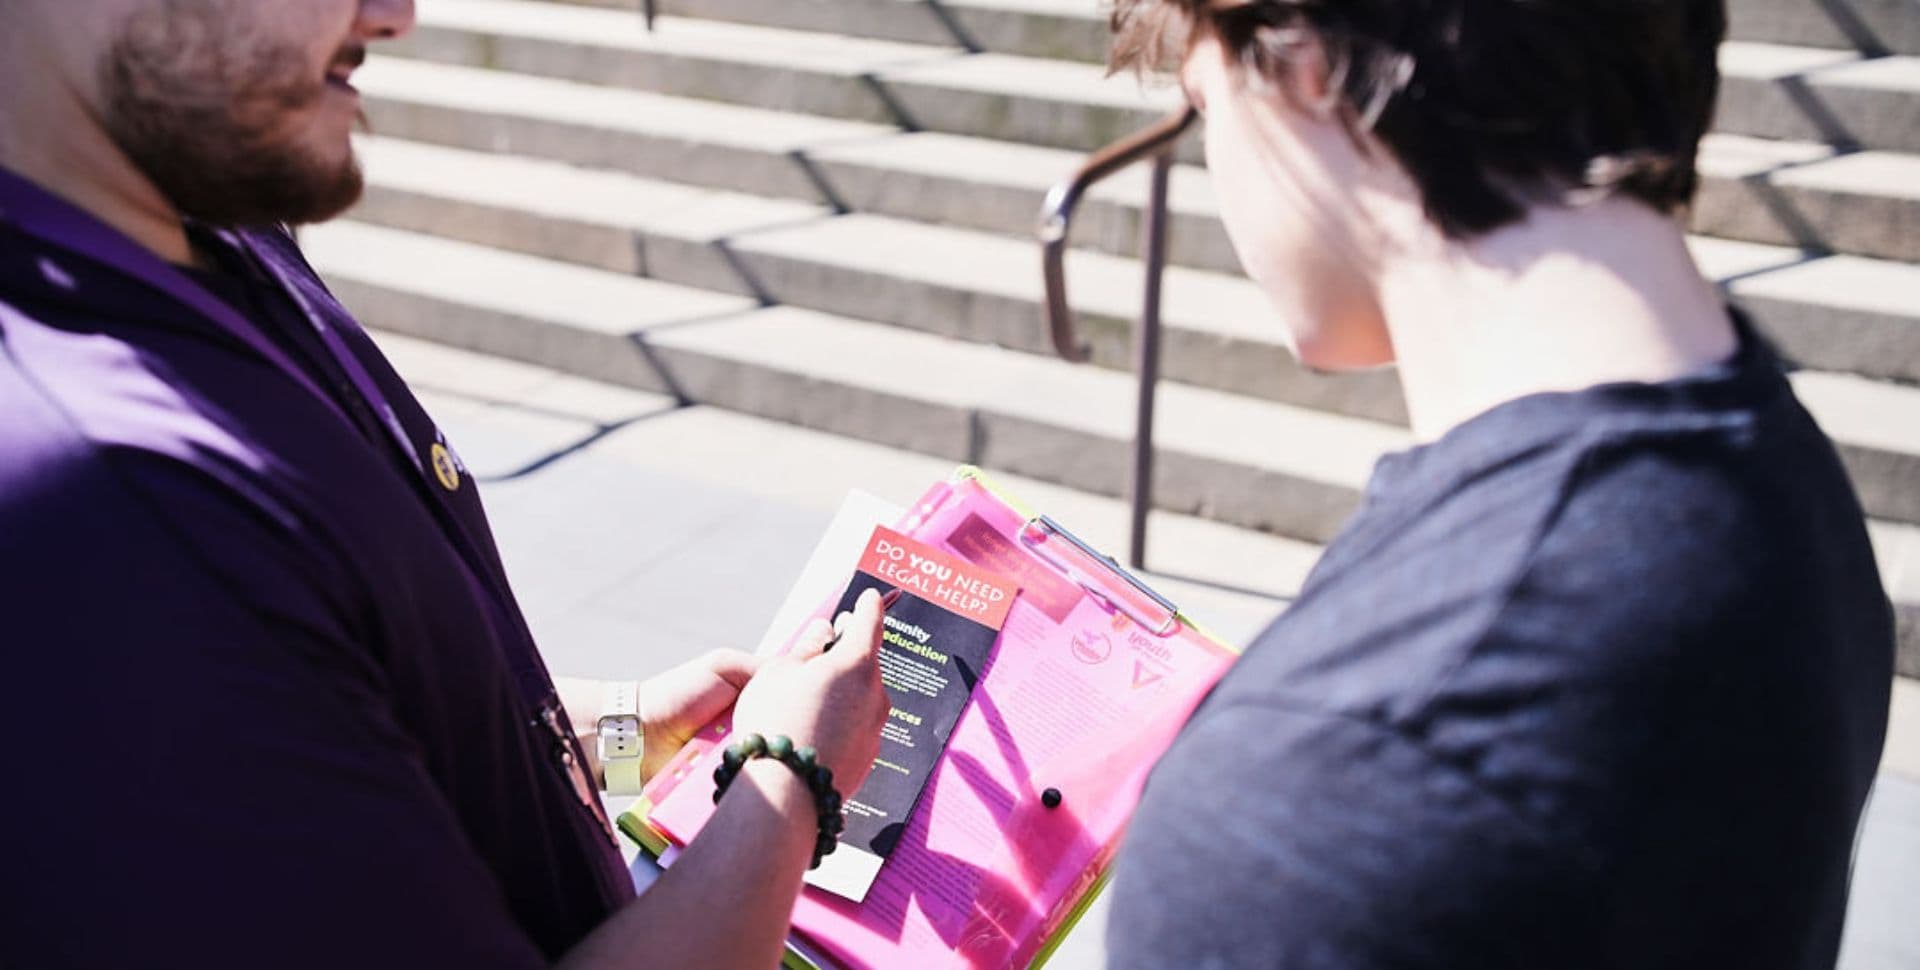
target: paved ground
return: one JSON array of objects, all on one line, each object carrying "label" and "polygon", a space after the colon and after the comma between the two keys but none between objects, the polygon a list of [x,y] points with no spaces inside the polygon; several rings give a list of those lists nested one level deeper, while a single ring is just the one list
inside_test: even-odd
[{"label": "paved ground", "polygon": [[[700,408],[677,408],[667,399],[599,386],[537,369],[392,338],[382,340],[481,481],[500,544],[524,607],[556,672],[584,676],[640,676],[715,646],[753,646],[846,490],[858,487],[903,504],[952,469],[948,463]],[[1920,963],[1920,684],[1899,685],[1892,744],[1858,850],[1855,898],[1842,970],[1910,970]],[[1161,516],[1154,523],[1156,582],[1220,635],[1244,640],[1281,608],[1312,562],[1312,548],[1180,517]],[[1006,484],[1110,549],[1125,539],[1121,504],[1011,478]],[[1053,964],[1067,970],[1099,967],[1103,911],[1097,907]]]}]

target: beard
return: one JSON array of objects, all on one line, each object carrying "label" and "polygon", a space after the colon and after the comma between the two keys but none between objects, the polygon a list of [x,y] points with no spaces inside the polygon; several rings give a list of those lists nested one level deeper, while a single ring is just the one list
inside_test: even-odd
[{"label": "beard", "polygon": [[[353,205],[363,192],[364,178],[350,150],[337,158],[328,158],[302,142],[302,118],[326,96],[327,82],[311,66],[308,52],[293,43],[274,43],[248,36],[248,24],[264,22],[241,12],[253,0],[168,0],[131,16],[104,56],[100,67],[105,127],[110,137],[182,215],[217,227],[323,222]],[[341,55],[355,61],[364,54],[356,50]]]}]

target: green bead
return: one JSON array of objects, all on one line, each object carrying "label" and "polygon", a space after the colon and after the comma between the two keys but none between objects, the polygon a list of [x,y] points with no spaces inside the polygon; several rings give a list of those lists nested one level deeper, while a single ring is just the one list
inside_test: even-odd
[{"label": "green bead", "polygon": [[804,776],[812,772],[816,764],[818,754],[816,749],[810,746],[799,746],[794,749],[792,757],[792,767]]},{"label": "green bead", "polygon": [[791,739],[783,735],[777,735],[765,742],[765,751],[767,755],[783,762],[793,755],[794,749]]},{"label": "green bead", "polygon": [[746,757],[737,745],[731,745],[722,752],[722,765],[730,770],[737,770],[744,764]]},{"label": "green bead", "polygon": [[734,776],[734,771],[723,764],[715,769],[713,776],[714,783],[721,788],[726,787],[731,781]]},{"label": "green bead", "polygon": [[743,760],[762,756],[768,752],[768,743],[764,737],[756,733],[750,733],[738,743],[743,755]]}]

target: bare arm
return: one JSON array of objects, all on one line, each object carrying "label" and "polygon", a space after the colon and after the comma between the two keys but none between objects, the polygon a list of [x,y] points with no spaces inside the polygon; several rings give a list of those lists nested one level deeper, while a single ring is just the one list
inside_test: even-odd
[{"label": "bare arm", "polygon": [[651,967],[669,968],[696,967],[723,970],[769,970],[777,966],[818,827],[811,795],[793,772],[777,762],[760,760],[745,767],[700,835],[654,885],[566,955],[559,967],[569,970]]},{"label": "bare arm", "polygon": [[[662,878],[565,956],[560,966],[571,970],[655,967],[712,970],[768,970],[777,966],[818,829],[817,810],[807,786],[784,764],[763,758],[749,763],[723,798],[713,817]],[[821,623],[792,655],[768,660],[740,696],[734,718],[735,731],[787,736],[817,749],[821,763],[835,770],[835,785],[845,794],[857,789],[872,766],[888,706],[877,659],[881,613],[878,594],[863,594],[833,651],[823,651],[832,631]]]}]

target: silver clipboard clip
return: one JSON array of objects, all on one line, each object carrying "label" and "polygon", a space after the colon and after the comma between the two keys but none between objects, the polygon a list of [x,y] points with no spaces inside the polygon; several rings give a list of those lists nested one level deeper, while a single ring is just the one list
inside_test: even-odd
[{"label": "silver clipboard clip", "polygon": [[[1121,612],[1157,637],[1166,637],[1178,628],[1179,610],[1177,606],[1124,568],[1113,558],[1103,554],[1046,515],[1030,518],[1019,531],[1020,542],[1043,562],[1071,580],[1085,592],[1107,607]],[[1131,602],[1132,597],[1118,596],[1100,585],[1082,569],[1057,556],[1045,547],[1051,537],[1063,539],[1093,568],[1101,569],[1118,577],[1135,593],[1156,609],[1141,609],[1143,604]]]}]

